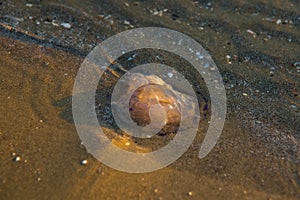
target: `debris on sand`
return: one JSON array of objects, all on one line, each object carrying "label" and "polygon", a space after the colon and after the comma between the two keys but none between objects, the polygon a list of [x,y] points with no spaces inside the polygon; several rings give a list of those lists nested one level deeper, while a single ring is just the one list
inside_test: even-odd
[{"label": "debris on sand", "polygon": [[159,10],[156,8],[152,10],[150,8],[149,12],[153,15],[161,17],[164,15],[162,14],[168,12],[168,9],[165,9]]},{"label": "debris on sand", "polygon": [[170,72],[167,74],[169,78],[172,78],[173,77],[173,73]]},{"label": "debris on sand", "polygon": [[300,62],[296,62],[295,61],[294,66],[298,68],[296,69],[300,68]]},{"label": "debris on sand", "polygon": [[279,18],[276,22],[277,25],[281,24],[282,22],[281,18],[280,20]]},{"label": "debris on sand", "polygon": [[188,196],[192,196],[193,194],[191,191],[187,193]]},{"label": "debris on sand", "polygon": [[248,28],[247,33],[248,33],[252,35],[254,39],[255,37],[256,39],[257,34],[253,31],[249,29]]},{"label": "debris on sand", "polygon": [[61,23],[61,27],[62,26],[65,28],[70,29],[71,28],[71,24],[67,23]]},{"label": "debris on sand", "polygon": [[16,157],[12,160],[16,162],[17,162],[21,161],[21,157],[19,156]]},{"label": "debris on sand", "polygon": [[227,61],[228,64],[232,64],[231,60],[231,56],[230,55],[226,55],[225,57]]},{"label": "debris on sand", "polygon": [[124,19],[124,24],[129,26],[130,28],[134,28],[134,27],[129,21],[125,20]]},{"label": "debris on sand", "polygon": [[88,163],[88,161],[87,160],[83,160],[79,163],[82,165],[87,165]]}]

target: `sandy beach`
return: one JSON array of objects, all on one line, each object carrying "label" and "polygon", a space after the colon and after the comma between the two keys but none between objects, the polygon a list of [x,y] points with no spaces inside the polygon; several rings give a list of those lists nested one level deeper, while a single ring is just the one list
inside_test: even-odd
[{"label": "sandy beach", "polygon": [[[177,1],[69,0],[30,1],[4,0],[0,2],[0,128],[0,199],[252,199],[300,199],[300,118],[299,114],[300,106],[300,2],[295,0],[269,0],[193,1],[187,0]],[[226,90],[228,109],[227,117],[222,134],[213,150],[203,159],[198,158],[199,149],[205,135],[210,117],[210,112],[201,107],[204,114],[195,141],[184,155],[167,167],[154,172],[142,174],[133,174],[117,171],[101,163],[91,155],[81,143],[72,118],[72,91],[77,72],[84,59],[93,48],[109,37],[126,30],[149,26],[169,28],[184,33],[197,41],[211,54],[221,73]],[[152,145],[136,142],[131,138],[124,138],[112,127],[106,126],[106,132],[117,146],[130,150],[138,148],[142,151]],[[200,80],[195,79],[203,99],[210,99],[207,90]],[[170,63],[177,60],[162,52],[163,62]],[[157,136],[156,142],[167,143],[170,138],[166,136]],[[137,58],[133,63],[138,64],[150,58],[151,51],[148,56]],[[108,98],[100,93],[95,101],[104,102]],[[100,89],[110,87],[108,80]],[[129,62],[118,60],[126,66]],[[132,145],[123,145],[130,140]],[[182,67],[178,60],[176,67]]]}]

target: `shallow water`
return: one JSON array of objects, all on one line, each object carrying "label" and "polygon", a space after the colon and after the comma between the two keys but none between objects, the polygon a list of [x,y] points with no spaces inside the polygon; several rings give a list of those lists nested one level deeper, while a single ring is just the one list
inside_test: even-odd
[{"label": "shallow water", "polygon": [[[296,63],[300,61],[300,24],[299,1],[286,0],[278,1],[253,0],[249,1],[238,0],[230,1],[138,1],[103,1],[91,0],[83,2],[75,0],[55,1],[28,1],[32,6],[16,0],[5,0],[0,2],[0,49],[1,53],[0,94],[0,140],[0,196],[4,199],[60,199],[64,198],[113,199],[285,199],[300,199],[299,108],[300,104],[299,93],[300,86],[299,67]],[[209,113],[203,106],[203,115],[198,134],[194,143],[182,157],[168,167],[155,172],[144,174],[128,174],[114,170],[102,164],[91,156],[81,144],[72,119],[71,104],[72,90],[76,74],[85,56],[100,42],[113,35],[132,27],[158,26],[177,30],[192,37],[209,51],[221,72],[225,84],[228,101],[228,115],[223,132],[217,144],[211,153],[203,159],[198,159],[199,148],[208,125]],[[168,53],[161,52],[161,62],[173,64],[175,68],[183,68],[186,76],[199,81],[195,86],[199,91],[198,96],[202,103],[209,102],[209,96],[199,77],[196,79],[190,70],[176,58],[170,58]],[[131,138],[121,137],[112,125],[106,125],[105,130],[115,144],[130,151],[144,151],[149,145],[142,142],[133,143]],[[118,70],[108,73],[105,85],[99,87],[98,101],[105,102],[115,80],[109,79]],[[130,63],[121,58],[119,62],[129,67],[149,61],[155,61],[155,53],[149,51],[146,58],[142,55]],[[163,145],[169,142],[171,136],[154,138],[157,145]],[[70,29],[60,26],[62,22],[71,24]],[[110,113],[103,106],[103,116]],[[88,165],[79,164],[86,158]],[[17,156],[22,160],[14,161]]]}]

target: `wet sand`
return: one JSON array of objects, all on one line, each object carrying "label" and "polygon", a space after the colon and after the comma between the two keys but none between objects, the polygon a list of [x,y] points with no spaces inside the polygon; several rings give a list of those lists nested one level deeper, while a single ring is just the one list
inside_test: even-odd
[{"label": "wet sand", "polygon": [[[192,1],[142,1],[138,3],[127,1],[101,1],[91,0],[84,3],[74,0],[61,2],[55,1],[28,1],[29,5],[18,1],[2,1],[0,5],[0,61],[1,65],[0,82],[0,122],[0,199],[188,199],[300,199],[300,140],[299,109],[300,105],[299,92],[300,84],[299,67],[296,63],[300,61],[300,23],[299,2],[295,1],[223,1],[217,2],[203,1],[196,3]],[[193,144],[181,158],[166,168],[148,174],[130,174],[117,171],[102,164],[90,155],[82,145],[72,121],[71,104],[72,89],[77,71],[85,56],[100,42],[110,36],[133,27],[144,27],[155,26],[170,28],[185,33],[199,42],[209,51],[219,68],[224,80],[228,99],[228,115],[223,132],[216,146],[208,156],[201,160],[197,157],[200,145],[205,133],[209,116],[201,121],[199,132]],[[108,134],[115,134],[114,128],[106,127]],[[71,24],[70,29],[60,26],[63,22]],[[164,9],[169,9],[160,16],[156,12]],[[121,148],[124,140],[115,141]],[[87,165],[81,165],[81,160],[88,160]]]}]

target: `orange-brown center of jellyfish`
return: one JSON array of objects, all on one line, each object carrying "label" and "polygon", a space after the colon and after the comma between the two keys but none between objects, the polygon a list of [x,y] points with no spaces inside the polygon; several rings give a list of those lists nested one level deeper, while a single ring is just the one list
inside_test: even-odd
[{"label": "orange-brown center of jellyfish", "polygon": [[152,105],[160,104],[166,112],[165,126],[163,128],[158,134],[174,133],[178,130],[180,123],[181,114],[180,113],[180,107],[176,99],[176,95],[165,86],[151,83],[146,85],[142,86],[135,91],[132,96],[129,103],[129,109],[132,120],[137,123],[137,125],[141,126],[145,126],[151,123],[151,119],[150,118],[149,111]]}]

